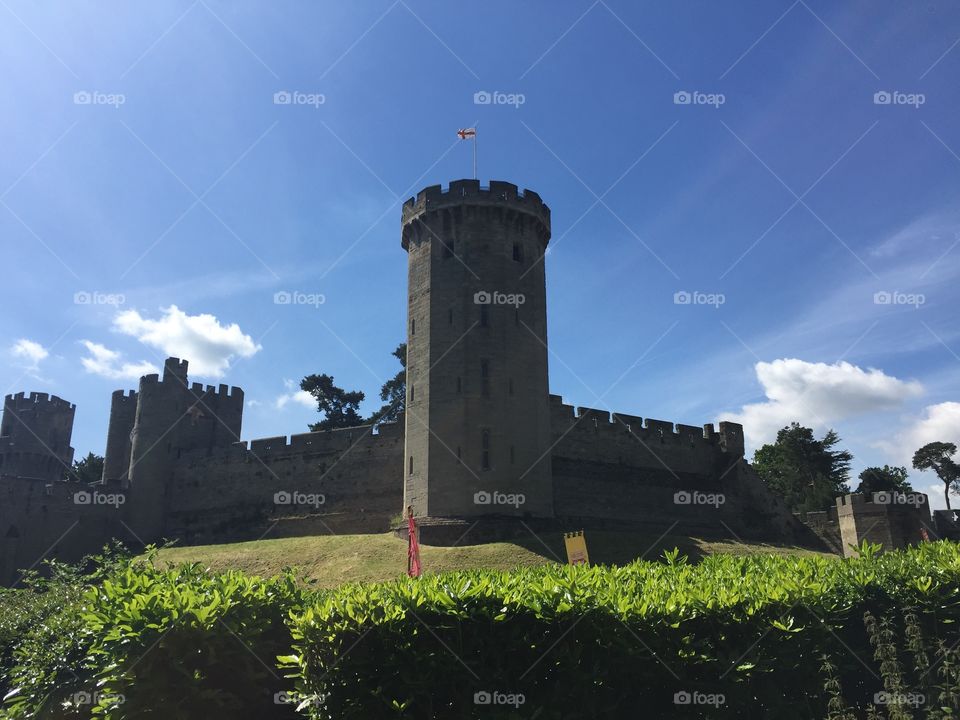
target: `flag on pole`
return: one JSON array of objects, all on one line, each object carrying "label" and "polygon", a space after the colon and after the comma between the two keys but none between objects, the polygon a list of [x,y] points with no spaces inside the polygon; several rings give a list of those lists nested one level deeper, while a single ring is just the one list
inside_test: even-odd
[{"label": "flag on pole", "polygon": [[473,141],[473,176],[475,180],[477,177],[477,147],[478,143],[476,127],[470,128],[462,128],[457,131],[458,137],[463,140],[472,139]]}]

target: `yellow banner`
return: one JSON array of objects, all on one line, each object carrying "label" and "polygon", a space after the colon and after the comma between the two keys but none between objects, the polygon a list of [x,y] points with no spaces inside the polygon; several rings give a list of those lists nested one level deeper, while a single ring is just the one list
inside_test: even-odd
[{"label": "yellow banner", "polygon": [[564,533],[565,545],[569,564],[574,565],[589,565],[589,558],[583,530],[578,532]]}]

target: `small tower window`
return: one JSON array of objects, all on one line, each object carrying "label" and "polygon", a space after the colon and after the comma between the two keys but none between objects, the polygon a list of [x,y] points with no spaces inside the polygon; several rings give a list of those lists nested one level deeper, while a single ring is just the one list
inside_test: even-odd
[{"label": "small tower window", "polygon": [[484,304],[485,305],[480,305],[480,327],[488,327],[489,323],[489,306]]},{"label": "small tower window", "polygon": [[442,242],[443,246],[443,258],[449,258],[455,256],[455,240],[451,239],[444,242]]},{"label": "small tower window", "polygon": [[518,243],[513,243],[513,260],[517,262],[523,262],[523,249],[522,244]]},{"label": "small tower window", "polygon": [[410,396],[411,405],[414,402],[415,398],[415,386],[411,385]]},{"label": "small tower window", "polygon": [[415,319],[411,319],[411,327],[410,332],[411,336],[415,335],[416,330],[416,326]]},{"label": "small tower window", "polygon": [[515,459],[515,448],[512,444],[510,447],[510,463],[514,465]]},{"label": "small tower window", "polygon": [[490,435],[489,430],[483,430],[481,434],[482,451],[481,466],[483,470],[490,470]]},{"label": "small tower window", "polygon": [[414,471],[414,460],[413,456],[409,456],[409,469],[408,471],[410,475],[412,475]]}]

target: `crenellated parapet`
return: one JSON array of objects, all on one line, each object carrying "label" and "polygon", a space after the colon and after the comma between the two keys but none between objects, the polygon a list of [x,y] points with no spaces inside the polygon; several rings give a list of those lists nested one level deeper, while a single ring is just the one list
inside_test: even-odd
[{"label": "crenellated parapet", "polygon": [[[464,179],[451,182],[445,191],[440,185],[429,186],[404,203],[402,210],[402,247],[407,250],[411,240],[419,239],[423,234],[430,235],[446,227],[453,228],[457,219],[453,214],[472,211],[478,209],[488,209],[501,214],[501,224],[511,225],[519,223],[522,229],[525,224],[546,246],[551,234],[550,210],[537,193],[529,189],[521,191],[513,183],[491,180],[488,186],[482,186],[478,179]],[[438,220],[434,229],[427,221],[432,215]],[[448,210],[452,215],[444,219],[441,214]]]},{"label": "crenellated parapet", "polygon": [[399,422],[385,423],[376,426],[366,425],[282,436],[252,439],[248,441],[239,441],[215,449],[201,448],[181,454],[179,459],[188,462],[211,457],[226,460],[264,460],[282,457],[295,456],[307,457],[357,451],[361,452],[363,447],[371,442],[392,443],[402,443],[404,438],[402,416]]},{"label": "crenellated parapet", "polygon": [[590,459],[600,462],[624,463],[631,455],[631,445],[638,445],[638,451],[647,450],[655,454],[660,450],[672,448],[685,451],[690,458],[696,457],[696,451],[704,451],[704,458],[719,451],[740,458],[743,454],[743,427],[736,423],[721,422],[719,432],[715,431],[713,424],[695,426],[677,423],[587,407],[576,407],[565,404],[559,395],[550,395],[552,433],[556,443],[554,454],[570,453],[582,456],[590,448]]},{"label": "crenellated parapet", "polygon": [[76,405],[57,396],[41,392],[20,393],[6,395],[4,406],[20,411],[27,410],[55,412],[72,412],[76,411]]},{"label": "crenellated parapet", "polygon": [[58,396],[40,392],[20,393],[5,396],[2,420],[0,418],[0,471],[13,475],[38,479],[54,480],[64,477],[72,466],[74,449],[70,446],[76,406]]}]

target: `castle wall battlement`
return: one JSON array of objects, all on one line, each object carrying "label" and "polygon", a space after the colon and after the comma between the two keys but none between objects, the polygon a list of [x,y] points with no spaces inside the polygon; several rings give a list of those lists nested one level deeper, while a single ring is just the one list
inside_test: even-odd
[{"label": "castle wall battlement", "polygon": [[463,179],[451,182],[445,191],[441,185],[429,186],[420,191],[417,195],[404,202],[402,210],[402,224],[406,224],[414,217],[424,212],[466,203],[475,204],[506,204],[528,213],[538,216],[548,228],[550,224],[550,211],[537,192],[528,189],[520,191],[516,185],[508,182],[491,180],[487,186],[481,186],[479,179]]},{"label": "castle wall battlement", "polygon": [[[544,243],[548,242],[551,232],[550,210],[537,193],[528,189],[520,192],[515,184],[499,181],[490,181],[489,186],[481,186],[480,181],[475,179],[466,179],[451,182],[445,191],[440,185],[430,186],[420,191],[417,196],[406,201],[403,206],[401,244],[406,250],[410,241],[412,228],[419,227],[424,216],[447,209],[459,213],[465,208],[488,208],[509,211],[531,219]],[[501,224],[510,222],[509,215],[500,219]]]},{"label": "castle wall battlement", "polygon": [[555,436],[567,434],[589,434],[606,437],[631,435],[644,443],[656,446],[671,445],[680,445],[686,448],[704,448],[737,454],[736,436],[742,437],[742,426],[736,423],[720,422],[721,432],[716,432],[712,423],[700,427],[642,417],[633,415],[586,407],[576,407],[563,403],[561,396],[551,394],[550,399],[552,428]]},{"label": "castle wall battlement", "polygon": [[23,391],[16,394],[6,395],[4,405],[19,411],[33,409],[57,409],[71,411],[75,411],[76,405],[65,400],[55,395],[51,395],[41,392],[31,392],[27,396]]},{"label": "castle wall battlement", "polygon": [[225,460],[234,460],[251,459],[250,454],[262,459],[295,455],[325,454],[343,452],[364,444],[368,440],[403,441],[403,422],[402,417],[400,421],[376,426],[366,425],[282,436],[237,441],[229,445],[221,446],[212,449],[204,448],[194,449],[181,453],[180,459],[184,461],[194,461],[209,457],[215,457]]},{"label": "castle wall battlement", "polygon": [[[242,399],[244,394],[242,388],[225,384],[213,385],[207,385],[195,382],[187,384],[180,376],[165,375],[162,380],[158,374],[151,374],[141,377],[140,385],[157,386],[170,386],[187,390],[196,395],[213,395],[224,398],[238,398]],[[136,391],[130,391],[136,397]],[[114,391],[120,393],[124,391]]]}]

